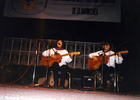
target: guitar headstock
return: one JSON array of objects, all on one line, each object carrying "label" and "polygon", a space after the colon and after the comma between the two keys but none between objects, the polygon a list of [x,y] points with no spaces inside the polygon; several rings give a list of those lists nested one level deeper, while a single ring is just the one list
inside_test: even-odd
[{"label": "guitar headstock", "polygon": [[80,52],[71,52],[75,55],[80,55]]},{"label": "guitar headstock", "polygon": [[122,53],[129,53],[129,51],[127,50],[123,51],[120,52]]}]

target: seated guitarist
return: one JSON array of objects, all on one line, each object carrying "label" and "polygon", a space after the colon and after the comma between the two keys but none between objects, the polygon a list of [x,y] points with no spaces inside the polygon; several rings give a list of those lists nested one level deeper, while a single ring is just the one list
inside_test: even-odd
[{"label": "seated guitarist", "polygon": [[[61,71],[61,75],[60,80],[61,80],[60,83],[60,88],[63,89],[64,87],[64,83],[67,73],[67,67],[68,69],[67,63],[71,62],[73,57],[73,53],[70,53],[70,55],[64,56],[61,58],[60,59],[60,60],[53,63],[51,67],[53,69],[54,83],[54,88],[58,88],[58,72],[60,67]],[[66,54],[69,52],[65,49],[63,49],[64,43],[62,40],[57,40],[56,43],[57,43],[56,46],[57,44],[56,48],[52,48],[43,52],[42,55],[48,57],[50,52],[50,57],[55,60],[55,59],[59,59],[57,56],[57,54],[64,55],[62,54]]]},{"label": "seated guitarist", "polygon": [[[97,62],[101,60],[101,63],[102,63],[102,60],[103,59],[101,59],[103,54],[105,54],[105,55],[104,58],[104,59],[106,63],[107,64],[103,64],[103,88],[107,89],[107,85],[111,84],[110,83],[110,75],[108,75],[112,72],[114,72],[115,64],[115,59],[117,64],[121,64],[123,62],[123,58],[122,57],[121,52],[116,53],[118,54],[119,55],[114,56],[116,55],[111,56],[107,58],[105,58],[105,57],[106,56],[110,55],[115,53],[115,51],[114,53],[111,49],[110,51],[110,44],[107,42],[106,41],[103,45],[103,50],[102,50],[92,53],[89,54],[89,58],[90,58],[94,61],[92,62]],[[100,68],[96,69],[99,70],[101,73],[102,64],[98,67]]]}]

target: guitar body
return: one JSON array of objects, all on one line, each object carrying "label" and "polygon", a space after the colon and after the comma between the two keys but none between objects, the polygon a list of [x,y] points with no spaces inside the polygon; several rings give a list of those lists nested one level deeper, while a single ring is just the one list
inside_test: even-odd
[{"label": "guitar body", "polygon": [[57,59],[54,59],[50,57],[47,57],[43,56],[42,59],[42,63],[46,68],[48,64],[48,59],[49,61],[49,67],[51,67],[52,66],[54,62],[56,62],[60,63],[61,61],[61,57],[59,57],[60,55],[58,52],[57,57],[58,55]]},{"label": "guitar body", "polygon": [[96,70],[102,63],[102,62],[92,60],[94,59],[89,58],[88,61],[88,65],[92,70]]},{"label": "guitar body", "polygon": [[[101,58],[98,56],[96,56],[98,60],[99,61],[94,61],[94,60],[90,58],[88,59],[88,63],[89,67],[93,70],[95,70],[100,67],[100,66],[102,63],[102,58]],[[104,62],[106,65],[108,62],[108,58],[105,57]]]},{"label": "guitar body", "polygon": [[[58,57],[55,59],[54,59],[50,57],[49,58],[44,56],[42,58],[42,63],[46,68],[48,64],[48,58],[49,60],[49,67],[51,67],[52,66],[54,62],[56,62],[60,63],[63,56],[71,55],[69,54],[71,53],[60,55],[58,52],[56,56]],[[79,52],[73,52],[73,54],[78,55],[81,53]]]}]

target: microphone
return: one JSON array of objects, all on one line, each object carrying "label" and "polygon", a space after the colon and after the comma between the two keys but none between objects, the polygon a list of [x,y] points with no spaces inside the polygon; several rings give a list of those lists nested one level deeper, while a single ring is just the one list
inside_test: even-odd
[{"label": "microphone", "polygon": [[58,43],[56,42],[51,40],[39,39],[43,42],[50,43]]},{"label": "microphone", "polygon": [[62,44],[55,42],[57,41],[48,40],[42,39],[38,39],[39,41],[44,42],[47,44],[51,44],[52,45],[57,44],[61,45]]},{"label": "microphone", "polygon": [[105,44],[104,40],[103,42],[99,42],[100,45],[104,45]]},{"label": "microphone", "polygon": [[46,40],[46,42],[50,43],[54,41],[51,40]]},{"label": "microphone", "polygon": [[43,39],[36,39],[43,42],[45,42],[45,40]]},{"label": "microphone", "polygon": [[98,53],[99,57],[101,58],[103,55],[104,54]]},{"label": "microphone", "polygon": [[103,54],[98,53],[99,56],[102,56]]}]

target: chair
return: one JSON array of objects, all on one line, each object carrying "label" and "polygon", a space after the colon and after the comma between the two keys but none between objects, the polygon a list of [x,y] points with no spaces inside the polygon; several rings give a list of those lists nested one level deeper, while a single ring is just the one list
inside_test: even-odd
[{"label": "chair", "polygon": [[[114,92],[116,92],[116,86],[117,88],[117,92],[119,92],[119,74],[116,74],[115,70],[114,73],[110,73],[110,78],[111,80],[109,81],[113,82],[114,86]],[[101,87],[101,73],[100,72],[96,70],[96,72],[94,76],[94,89],[96,92],[97,86],[97,84],[100,89]],[[114,77],[114,75],[115,75],[115,76]],[[114,79],[115,79],[115,80],[114,81]]]},{"label": "chair", "polygon": [[[68,76],[68,80],[66,79],[64,83],[64,86],[67,87],[67,85],[70,90],[71,88],[71,72],[70,74],[69,69],[67,72]],[[48,80],[48,84],[51,86],[55,85],[54,84],[53,76],[53,72],[52,69],[49,73]],[[61,73],[61,71],[58,71],[58,75],[62,74]],[[60,79],[59,77],[58,84],[59,86],[60,84]]]}]

